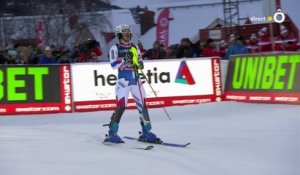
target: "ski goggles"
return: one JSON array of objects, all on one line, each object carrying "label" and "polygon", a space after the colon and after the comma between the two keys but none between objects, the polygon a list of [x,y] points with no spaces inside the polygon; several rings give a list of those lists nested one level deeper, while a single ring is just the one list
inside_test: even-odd
[{"label": "ski goggles", "polygon": [[131,33],[131,30],[129,29],[122,29],[121,32],[124,33]]}]

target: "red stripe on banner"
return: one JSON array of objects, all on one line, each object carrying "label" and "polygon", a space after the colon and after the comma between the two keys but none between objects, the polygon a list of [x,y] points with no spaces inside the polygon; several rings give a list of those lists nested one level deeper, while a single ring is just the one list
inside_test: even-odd
[{"label": "red stripe on banner", "polygon": [[217,58],[213,58],[211,59],[212,71],[213,91],[216,96],[216,101],[221,101],[222,99],[222,86],[221,71],[220,58],[216,57]]},{"label": "red stripe on banner", "polygon": [[296,104],[300,104],[300,95],[299,93],[295,93],[275,92],[225,92],[224,95],[224,99],[227,100],[250,102],[258,102],[273,103],[277,103]]},{"label": "red stripe on banner", "polygon": [[157,20],[156,33],[156,40],[160,42],[160,44],[162,44],[166,47],[170,46],[169,45],[169,25],[170,17],[169,19],[170,12],[169,8],[164,8],[159,15]]},{"label": "red stripe on banner", "polygon": [[[146,99],[146,101],[147,107],[152,108],[156,108],[166,106],[184,105],[191,104],[197,104],[210,102],[215,101],[216,97],[215,95],[202,95],[200,96],[190,96],[170,97],[149,98]],[[116,101],[114,100],[103,100],[101,101],[90,101],[78,102],[74,102],[74,107],[76,112],[92,111],[107,110],[111,110],[115,109],[116,105]],[[135,103],[133,99],[129,99],[127,106],[128,109],[136,109],[136,107]]]},{"label": "red stripe on banner", "polygon": [[24,104],[6,104],[0,105],[0,114],[10,115],[13,114],[33,114],[52,113],[65,112],[64,107],[66,106],[59,103],[28,103]]},{"label": "red stripe on banner", "polygon": [[60,86],[61,102],[61,106],[64,106],[63,111],[64,112],[72,112],[72,107],[71,82],[71,76],[70,65],[61,65],[60,68]]}]

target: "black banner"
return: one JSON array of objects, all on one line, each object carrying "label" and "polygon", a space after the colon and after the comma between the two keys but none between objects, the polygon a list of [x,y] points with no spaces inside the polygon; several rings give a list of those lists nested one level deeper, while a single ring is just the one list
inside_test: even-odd
[{"label": "black banner", "polygon": [[26,103],[32,103],[55,102],[60,102],[61,97],[59,89],[60,89],[60,70],[59,66],[50,66],[52,67],[44,66],[31,66],[19,65],[7,66],[0,66],[0,103],[3,104]]}]

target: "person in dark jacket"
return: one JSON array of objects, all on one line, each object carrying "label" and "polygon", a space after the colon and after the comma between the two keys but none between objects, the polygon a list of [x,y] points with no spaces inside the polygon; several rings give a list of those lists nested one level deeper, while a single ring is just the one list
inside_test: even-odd
[{"label": "person in dark jacket", "polygon": [[144,59],[150,59],[148,60],[155,59],[165,59],[166,57],[166,52],[159,42],[160,41],[155,41],[153,44],[153,48],[150,49],[146,51],[146,52],[143,56]]},{"label": "person in dark jacket", "polygon": [[181,41],[181,42],[176,55],[177,58],[191,58],[195,56],[196,54],[197,56],[196,50],[192,43],[189,39],[190,38],[183,38]]},{"label": "person in dark jacket", "polygon": [[57,59],[53,54],[51,49],[48,45],[45,49],[45,50],[44,54],[40,57],[39,62],[39,64],[55,64],[57,63]]},{"label": "person in dark jacket", "polygon": [[8,57],[5,63],[3,64],[23,64],[23,62],[18,58],[18,54],[16,50],[8,50]]},{"label": "person in dark jacket", "polygon": [[69,52],[67,51],[63,51],[60,57],[57,62],[57,63],[62,64],[68,64],[72,63],[72,62],[69,56]]}]

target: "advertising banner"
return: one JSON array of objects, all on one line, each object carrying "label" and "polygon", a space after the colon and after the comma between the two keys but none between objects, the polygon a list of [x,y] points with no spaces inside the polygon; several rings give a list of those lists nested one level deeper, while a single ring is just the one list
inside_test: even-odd
[{"label": "advertising banner", "polygon": [[[155,107],[176,105],[193,104],[216,101],[220,101],[222,93],[220,66],[220,58],[192,58],[194,59],[167,60],[145,61],[145,67],[143,70],[144,76],[141,72],[140,77],[146,92],[147,98],[146,102],[149,107]],[[117,80],[117,70],[112,69],[109,63],[93,63],[91,64],[76,64],[72,65],[72,78],[73,86],[74,108],[75,111],[83,111],[107,109],[113,109],[116,107],[115,94],[115,87]],[[130,95],[128,106],[130,108],[135,107],[135,104]],[[146,78],[156,92],[154,93],[147,82]]]},{"label": "advertising banner", "polygon": [[165,46],[169,46],[169,32],[170,10],[169,8],[164,8],[159,15],[157,20],[156,33],[156,40],[160,42],[159,43],[164,45]]},{"label": "advertising banner", "polygon": [[225,91],[224,96],[226,100],[232,100],[252,102],[288,103],[300,104],[300,53],[281,53],[261,55],[251,55],[235,56],[230,59],[229,64],[226,81]]},{"label": "advertising banner", "polygon": [[28,114],[41,113],[64,112],[72,112],[71,86],[70,65],[0,65],[0,115],[9,114]]}]

